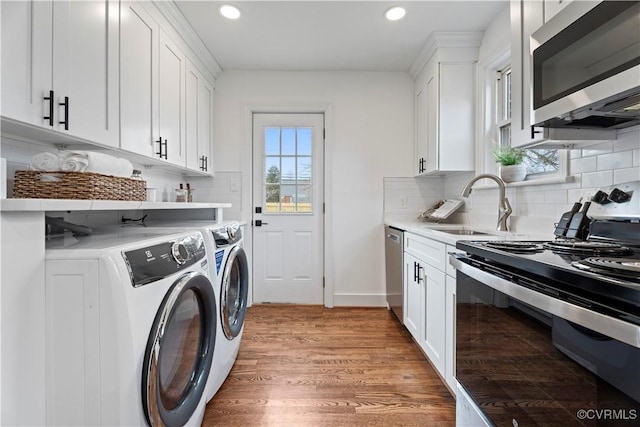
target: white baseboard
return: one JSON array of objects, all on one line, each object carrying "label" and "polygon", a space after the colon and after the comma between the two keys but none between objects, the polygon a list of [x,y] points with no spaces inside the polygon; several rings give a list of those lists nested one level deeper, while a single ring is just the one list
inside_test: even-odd
[{"label": "white baseboard", "polygon": [[334,294],[334,306],[337,307],[343,306],[360,307],[387,307],[386,294],[368,294],[346,293],[341,293],[337,294]]}]

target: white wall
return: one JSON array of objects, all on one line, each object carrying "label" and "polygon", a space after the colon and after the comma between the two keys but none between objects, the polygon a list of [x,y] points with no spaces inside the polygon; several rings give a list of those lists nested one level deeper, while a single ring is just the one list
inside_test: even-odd
[{"label": "white wall", "polygon": [[327,228],[326,242],[330,259],[325,260],[328,287],[334,286],[333,305],[385,305],[384,276],[383,215],[383,190],[382,181],[384,176],[405,176],[409,174],[413,156],[413,83],[407,73],[339,72],[276,72],[224,71],[216,83],[214,157],[216,172],[241,172],[242,212],[240,219],[251,221],[251,134],[250,109],[258,110],[262,107],[271,110],[280,108],[287,113],[287,107],[298,109],[306,107],[329,106],[327,128],[325,189],[327,206],[326,219]]}]

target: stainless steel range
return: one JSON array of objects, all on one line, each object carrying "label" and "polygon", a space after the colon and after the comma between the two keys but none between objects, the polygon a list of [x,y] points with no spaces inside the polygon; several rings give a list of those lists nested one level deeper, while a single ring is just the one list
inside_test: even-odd
[{"label": "stainless steel range", "polygon": [[451,262],[457,269],[456,338],[456,378],[463,389],[481,410],[489,424],[512,426],[525,425],[637,425],[640,420],[640,219],[636,218],[592,220],[586,241],[564,239],[548,242],[493,241],[459,241],[456,247],[467,254],[451,254]]}]

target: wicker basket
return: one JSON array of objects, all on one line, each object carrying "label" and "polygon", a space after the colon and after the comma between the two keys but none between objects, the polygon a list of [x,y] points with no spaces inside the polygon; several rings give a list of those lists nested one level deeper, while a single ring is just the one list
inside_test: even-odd
[{"label": "wicker basket", "polygon": [[68,199],[103,200],[146,201],[146,185],[145,181],[86,172],[61,172],[31,171],[15,171],[14,198]]}]

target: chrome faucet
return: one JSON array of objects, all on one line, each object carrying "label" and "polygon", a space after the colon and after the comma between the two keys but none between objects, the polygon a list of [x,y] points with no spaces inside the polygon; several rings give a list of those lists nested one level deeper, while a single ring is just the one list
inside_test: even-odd
[{"label": "chrome faucet", "polygon": [[512,212],[512,209],[507,197],[505,195],[505,185],[503,180],[498,176],[491,174],[481,174],[476,176],[467,183],[462,192],[462,196],[466,198],[470,195],[474,183],[479,180],[485,178],[492,179],[498,184],[499,192],[499,205],[497,229],[499,231],[508,231],[507,223],[507,219]]}]

